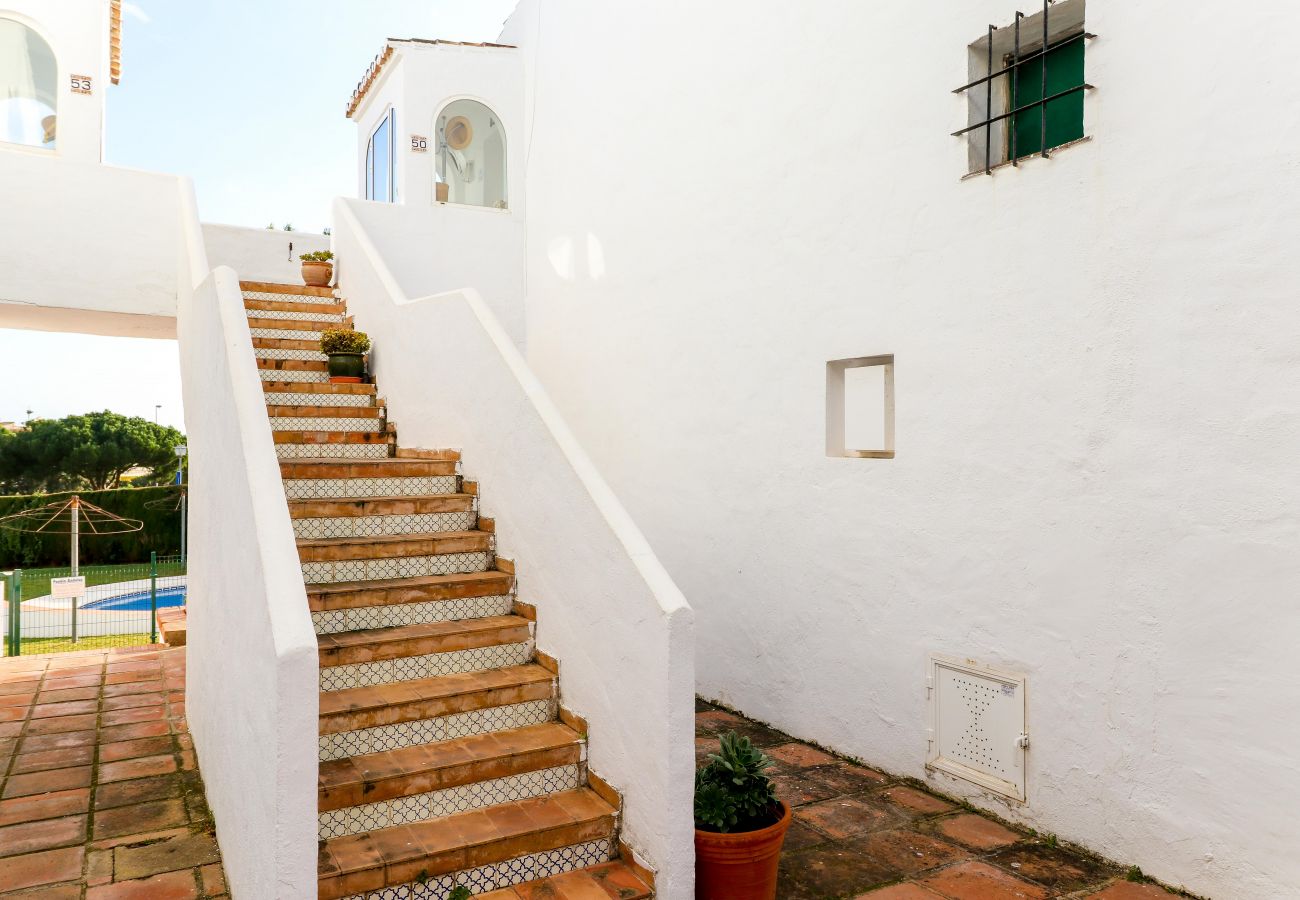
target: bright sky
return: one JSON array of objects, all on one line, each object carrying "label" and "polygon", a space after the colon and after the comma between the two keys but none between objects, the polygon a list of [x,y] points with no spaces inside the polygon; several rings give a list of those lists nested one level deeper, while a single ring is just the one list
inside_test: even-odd
[{"label": "bright sky", "polygon": [[[298,230],[318,232],[328,224],[332,197],[356,194],[354,124],[344,116],[345,103],[386,37],[418,37],[476,41],[494,41],[517,0],[129,0],[124,3],[122,84],[109,88],[106,162],[118,166],[189,175],[195,182],[202,220],[258,227],[291,223]],[[0,330],[0,355],[10,376],[0,396],[0,421],[24,421],[28,415],[51,418],[105,408],[152,419],[159,403],[159,421],[184,428],[175,342]]]}]

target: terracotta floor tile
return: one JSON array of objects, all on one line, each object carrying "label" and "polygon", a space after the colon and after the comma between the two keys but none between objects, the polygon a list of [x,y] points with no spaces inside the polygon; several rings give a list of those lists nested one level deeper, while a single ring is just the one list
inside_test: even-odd
[{"label": "terracotta floor tile", "polygon": [[165,706],[158,705],[138,708],[116,710],[103,713],[101,717],[102,726],[110,726],[157,721],[165,719]]},{"label": "terracotta floor tile", "polygon": [[821,765],[801,770],[800,775],[814,784],[823,785],[841,795],[861,793],[889,782],[889,777],[875,770],[849,763],[838,762],[828,765]]},{"label": "terracotta floor tile", "polygon": [[1051,895],[1046,889],[1017,878],[983,862],[969,861],[944,869],[919,881],[923,885],[952,900],[1044,900]]},{"label": "terracotta floor tile", "polygon": [[777,798],[796,808],[829,799],[837,795],[838,791],[832,787],[805,777],[800,774],[772,776]]},{"label": "terracotta floor tile", "polygon": [[79,688],[51,689],[44,689],[39,692],[38,698],[40,703],[55,703],[59,702],[93,700],[98,697],[100,689],[97,685]]},{"label": "terracotta floor tile", "polygon": [[157,736],[113,743],[101,744],[99,750],[101,763],[105,763],[170,753],[173,748],[173,738],[169,735]]},{"label": "terracotta floor tile", "polygon": [[23,738],[19,748],[22,753],[30,753],[77,747],[92,747],[95,743],[96,733],[93,729],[52,734],[28,736]]},{"label": "terracotta floor tile", "polygon": [[84,700],[50,703],[41,703],[34,706],[31,712],[31,718],[37,719],[97,713],[98,705],[98,700]]},{"label": "terracotta floor tile", "polygon": [[833,838],[843,838],[864,832],[897,826],[899,820],[891,811],[881,804],[857,798],[838,798],[796,809],[796,819],[812,826]]},{"label": "terracotta floor tile", "polygon": [[76,883],[56,885],[47,885],[31,888],[13,893],[4,894],[4,900],[81,900],[82,894],[82,886]]},{"label": "terracotta floor tile", "polygon": [[0,893],[38,885],[51,884],[79,879],[82,873],[82,864],[85,850],[81,847],[70,847],[8,858],[0,869]]},{"label": "terracotta floor tile", "polygon": [[196,871],[188,870],[157,875],[150,878],[116,883],[89,888],[86,894],[86,900],[189,900],[200,896],[197,888]]},{"label": "terracotta floor tile", "polygon": [[22,774],[53,769],[90,765],[93,761],[94,753],[94,746],[75,747],[20,754],[14,759],[11,774]]},{"label": "terracotta floor tile", "polygon": [[0,826],[44,819],[55,818],[87,812],[89,807],[90,788],[79,788],[0,801]]},{"label": "terracotta floor tile", "polygon": [[802,852],[783,854],[780,863],[777,896],[781,900],[826,900],[830,898],[853,896],[866,891],[876,885],[896,881],[899,875],[863,854],[834,841]]},{"label": "terracotta floor tile", "polygon": [[134,693],[115,697],[108,697],[103,700],[102,708],[107,711],[163,705],[166,701],[165,696],[161,693]]},{"label": "terracotta floor tile", "polygon": [[712,710],[696,714],[695,720],[697,737],[712,737],[734,729],[743,723],[742,719],[731,713],[721,710]]},{"label": "terracotta floor tile", "polygon": [[127,724],[101,728],[99,734],[101,743],[115,743],[149,737],[165,735],[170,734],[170,728],[166,722],[156,721],[151,722]]},{"label": "terracotta floor tile", "polygon": [[972,814],[963,814],[936,821],[933,826],[937,832],[946,838],[975,849],[990,850],[1010,845],[1025,839],[1022,835],[980,815]]},{"label": "terracotta floor tile", "polygon": [[99,768],[99,783],[106,783],[166,774],[176,771],[177,765],[175,757],[169,754],[164,754],[101,764]]},{"label": "terracotta floor tile", "polygon": [[224,875],[221,864],[217,863],[201,867],[201,883],[204,894],[210,896],[224,893],[226,889]]},{"label": "terracotta floor tile", "polygon": [[939,895],[916,884],[910,883],[892,885],[868,892],[860,895],[852,900],[939,900]]},{"label": "terracotta floor tile", "polygon": [[915,814],[928,815],[951,811],[957,808],[954,805],[937,797],[910,787],[897,786],[880,792],[878,796],[883,799]]},{"label": "terracotta floor tile", "polygon": [[989,860],[1004,868],[1013,870],[1020,875],[1061,892],[1071,892],[1099,884],[1118,874],[1116,870],[1091,859],[1061,848],[1055,848],[1041,843],[1011,847],[992,855]]},{"label": "terracotta floor tile", "polygon": [[5,686],[0,685],[0,708],[18,708],[30,706],[34,701],[36,697],[36,690],[17,691],[6,693]]},{"label": "terracotta floor tile", "polygon": [[95,840],[156,831],[183,826],[188,822],[184,803],[179,799],[170,799],[100,810],[94,813],[93,834]]},{"label": "terracotta floor tile", "polygon": [[[47,819],[0,827],[0,857],[9,857],[64,847],[85,842],[86,815],[76,815],[61,818]],[[0,863],[2,868],[6,863]]]},{"label": "terracotta floor tile", "polygon": [[97,721],[97,716],[93,714],[71,715],[35,720],[28,723],[26,734],[31,735],[49,735],[69,732],[90,730],[96,727]]},{"label": "terracotta floor tile", "polygon": [[170,775],[163,777],[151,777],[100,785],[96,790],[95,799],[95,806],[97,810],[181,796],[182,786],[179,776]]},{"label": "terracotta floor tile", "polygon": [[799,768],[828,764],[836,762],[836,758],[818,749],[802,743],[793,742],[769,748],[766,752],[773,758]]},{"label": "terracotta floor tile", "polygon": [[88,787],[91,782],[91,766],[51,770],[22,775],[11,776],[5,783],[3,799]]},{"label": "terracotta floor tile", "polygon": [[116,877],[120,880],[143,878],[164,872],[171,872],[194,868],[217,862],[219,856],[215,840],[211,835],[201,834],[152,843],[144,846],[119,846],[114,851]]},{"label": "terracotta floor tile", "polygon": [[909,829],[895,829],[870,834],[842,842],[847,846],[854,847],[889,868],[909,875],[970,857],[970,851]]},{"label": "terracotta floor tile", "polygon": [[108,684],[101,689],[105,698],[113,698],[137,694],[163,692],[165,685],[161,679],[143,681],[136,681],[119,684]]}]

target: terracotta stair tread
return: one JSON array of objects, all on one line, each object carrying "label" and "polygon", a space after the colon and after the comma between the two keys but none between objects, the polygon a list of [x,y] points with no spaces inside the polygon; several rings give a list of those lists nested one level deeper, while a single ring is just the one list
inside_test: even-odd
[{"label": "terracotta stair tread", "polygon": [[[326,727],[339,718],[371,712],[385,714],[375,724],[380,725],[450,714],[493,705],[502,705],[553,696],[555,674],[535,663],[476,672],[449,674],[422,679],[322,692],[319,698],[319,713],[322,734],[351,729],[353,725],[340,728]],[[502,699],[497,693],[519,699]]]},{"label": "terracotta stair tread", "polygon": [[583,789],[506,803],[428,821],[325,840],[320,845],[318,870],[320,899],[327,900],[417,880],[420,875],[436,876],[596,839],[612,837],[618,812],[592,791]]},{"label": "terracotta stair tread", "polygon": [[262,386],[265,393],[293,393],[302,394],[306,393],[326,395],[339,394],[368,394],[373,395],[377,393],[377,387],[373,384],[359,384],[318,382],[263,381]]},{"label": "terracotta stair tread", "polygon": [[451,493],[425,496],[406,496],[400,495],[290,500],[289,505],[291,518],[319,518],[362,517],[382,515],[415,515],[473,511],[475,498],[472,494]]},{"label": "terracotta stair tread", "polygon": [[334,315],[346,315],[346,304],[338,300],[330,302],[324,298],[320,298],[321,302],[315,302],[307,304],[300,302],[267,300],[245,299],[244,304],[246,310],[255,312],[264,311],[314,313],[326,313]]},{"label": "terracotta stair tread", "polygon": [[339,322],[310,319],[276,318],[262,318],[254,315],[247,317],[249,329],[293,331],[305,331],[322,332],[328,330],[340,330],[349,331],[354,330],[353,323],[345,319]]},{"label": "terracotta stair tread", "polygon": [[259,369],[283,371],[315,371],[326,372],[328,363],[324,360],[318,359],[276,359],[261,357],[257,357],[256,362]]},{"label": "terracotta stair tread", "polygon": [[240,280],[240,291],[264,293],[277,293],[326,298],[331,301],[336,301],[334,287],[319,287],[296,284],[287,284]]},{"label": "terracotta stair tread", "polygon": [[581,762],[584,739],[579,733],[558,721],[459,738],[432,744],[420,745],[322,762],[318,778],[318,809],[326,811],[492,779],[528,771]]},{"label": "terracotta stair tread", "polygon": [[446,575],[314,584],[306,587],[310,610],[314,612],[361,607],[462,599],[510,594],[513,584],[513,575],[500,571],[489,571]]},{"label": "terracotta stair tread", "polygon": [[306,539],[297,539],[298,550],[328,548],[416,543],[446,541],[457,541],[468,538],[476,539],[492,537],[490,532],[475,530],[463,531],[431,532],[402,534],[389,534],[359,537],[345,537]]},{"label": "terracotta stair tread", "polygon": [[290,338],[259,337],[252,337],[254,349],[278,349],[307,350],[315,352],[321,352],[319,340],[313,340]]},{"label": "terracotta stair tread", "polygon": [[450,475],[456,474],[457,464],[452,460],[418,460],[389,457],[384,459],[356,460],[327,458],[306,460],[302,459],[288,459],[279,461],[283,478],[319,478],[420,477]]},{"label": "terracotta stair tread", "polygon": [[268,417],[340,418],[382,418],[383,408],[377,405],[359,406],[303,405],[290,406],[267,404]]},{"label": "terracotta stair tread", "polygon": [[476,900],[598,900],[648,900],[654,896],[653,889],[637,876],[634,870],[621,859],[610,862],[477,895]]},{"label": "terracotta stair tread", "polygon": [[532,638],[530,620],[514,614],[426,623],[318,635],[320,667],[375,662],[407,656],[449,652],[525,642]]}]

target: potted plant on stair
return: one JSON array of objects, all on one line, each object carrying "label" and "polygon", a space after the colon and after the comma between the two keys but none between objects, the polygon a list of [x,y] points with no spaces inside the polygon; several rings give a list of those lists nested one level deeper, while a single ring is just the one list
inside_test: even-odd
[{"label": "potted plant on stair", "polygon": [[331,283],[333,271],[333,253],[329,251],[316,251],[300,255],[302,276],[305,284],[309,286],[326,287]]},{"label": "potted plant on stair", "polygon": [[361,383],[365,374],[365,355],[371,347],[371,341],[365,333],[351,330],[327,330],[322,333],[320,341],[321,351],[328,356],[328,370],[331,383]]},{"label": "potted plant on stair", "polygon": [[776,798],[774,785],[764,772],[773,762],[746,738],[731,732],[720,738],[720,753],[709,755],[710,762],[696,773],[695,796],[696,900],[775,900],[777,876],[781,848],[792,818],[789,806]]}]

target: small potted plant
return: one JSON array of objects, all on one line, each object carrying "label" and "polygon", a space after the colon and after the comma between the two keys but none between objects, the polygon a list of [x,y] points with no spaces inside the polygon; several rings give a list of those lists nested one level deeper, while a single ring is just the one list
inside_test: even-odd
[{"label": "small potted plant", "polygon": [[328,370],[331,383],[361,383],[365,372],[365,355],[371,347],[371,341],[365,333],[351,330],[327,330],[322,333],[320,341],[321,351],[328,356]]},{"label": "small potted plant", "polygon": [[747,739],[731,731],[720,738],[720,753],[709,755],[710,762],[696,773],[694,805],[696,862],[696,900],[775,900],[778,866],[782,844],[792,819],[789,806],[776,798],[774,785],[764,772],[773,762]]},{"label": "small potted plant", "polygon": [[302,276],[305,284],[309,286],[325,287],[329,285],[332,279],[333,269],[332,261],[335,255],[330,251],[315,251],[300,255]]}]

